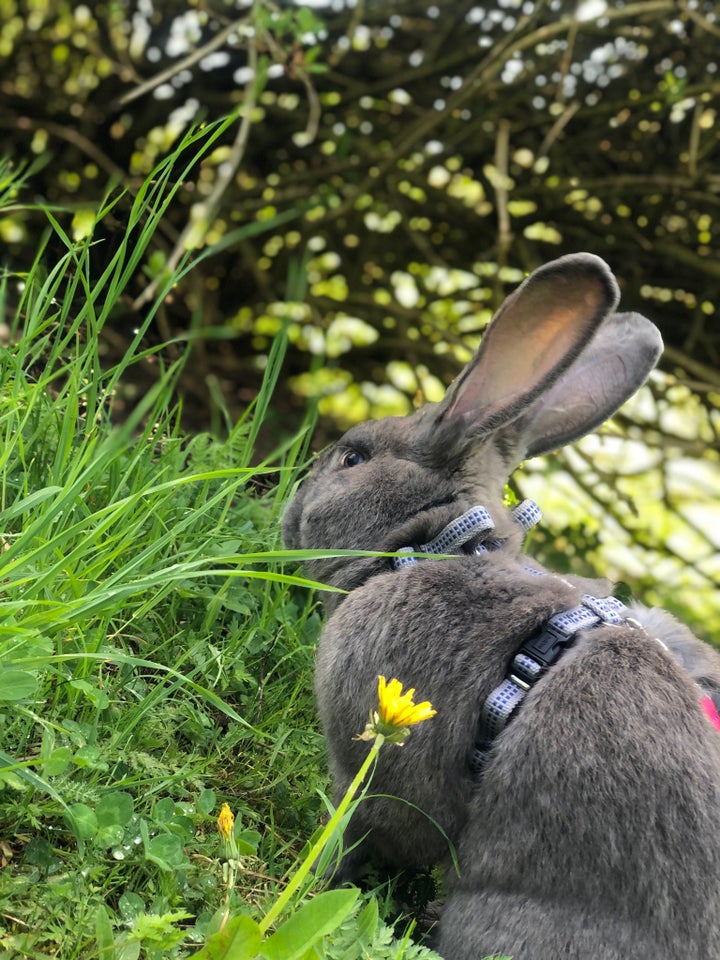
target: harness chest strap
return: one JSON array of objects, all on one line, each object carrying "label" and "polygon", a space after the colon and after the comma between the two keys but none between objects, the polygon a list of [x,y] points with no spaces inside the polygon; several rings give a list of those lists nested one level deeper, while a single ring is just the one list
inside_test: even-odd
[{"label": "harness chest strap", "polygon": [[[488,696],[482,706],[471,758],[471,768],[478,777],[487,762],[492,743],[510,720],[534,684],[574,641],[578,632],[603,624],[627,624],[643,630],[641,625],[631,617],[625,605],[614,597],[600,598],[585,595],[578,606],[554,615],[534,637],[524,643],[513,657],[506,678]],[[477,541],[470,553],[479,554],[499,548],[505,541],[488,539],[494,528],[492,517],[484,507],[476,506],[451,522],[429,544],[403,548],[397,553],[460,554],[467,552],[464,548],[470,541]],[[513,518],[527,533],[541,518],[541,512],[533,501],[525,500],[510,511]],[[710,696],[701,696],[701,707],[708,718],[720,731],[720,717]],[[416,564],[421,557],[403,556],[393,559],[394,569],[400,570]],[[525,566],[525,572],[543,577],[542,571]]]},{"label": "harness chest strap", "polygon": [[579,632],[602,624],[618,625],[628,620],[626,607],[616,598],[596,598],[586,594],[579,605],[550,618],[540,632],[523,644],[513,658],[506,678],[491,693],[483,703],[471,759],[472,772],[479,774],[487,762],[491,745],[520,706],[531,688],[548,668],[558,661],[566,649],[571,646]]}]

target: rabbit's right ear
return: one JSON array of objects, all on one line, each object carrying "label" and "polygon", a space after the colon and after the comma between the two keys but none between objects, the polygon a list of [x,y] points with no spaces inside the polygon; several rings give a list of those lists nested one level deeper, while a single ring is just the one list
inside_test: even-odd
[{"label": "rabbit's right ear", "polygon": [[511,427],[521,443],[518,447],[524,458],[549,452],[577,439],[594,430],[612,416],[621,405],[640,388],[656,365],[663,349],[662,337],[654,324],[637,313],[623,313],[610,316],[578,359],[530,407]]},{"label": "rabbit's right ear", "polygon": [[534,271],[504,303],[495,316],[483,337],[479,350],[450,388],[436,409],[437,420],[445,422],[463,418],[466,434],[480,434],[493,431],[516,418],[553,384],[578,356],[591,339],[608,313],[612,312],[619,299],[618,287],[607,265],[598,257],[586,253],[562,257]]}]

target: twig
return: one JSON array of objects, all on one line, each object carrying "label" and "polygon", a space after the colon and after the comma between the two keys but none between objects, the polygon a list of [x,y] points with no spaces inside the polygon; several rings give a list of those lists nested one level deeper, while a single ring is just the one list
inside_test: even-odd
[{"label": "twig", "polygon": [[703,102],[697,102],[693,111],[692,119],[689,137],[687,167],[689,176],[694,180],[697,176],[698,164],[697,165],[701,131],[700,119],[705,109]]},{"label": "twig", "polygon": [[334,48],[328,58],[328,66],[335,67],[352,47],[352,38],[356,29],[363,21],[365,10],[365,0],[358,0],[352,14],[346,30],[343,36],[347,38],[348,43],[344,50],[336,43]]},{"label": "twig", "polygon": [[110,110],[116,110],[144,95],[170,79],[181,71],[194,65],[209,54],[223,45],[229,36],[250,20],[249,15],[232,22],[209,41],[201,47],[197,48],[188,55],[141,84],[131,91],[116,99],[111,105]]},{"label": "twig", "polygon": [[[199,222],[205,221],[207,229],[219,206],[221,198],[232,181],[245,153],[252,123],[251,116],[257,100],[257,50],[254,42],[248,45],[248,61],[252,76],[245,88],[242,106],[242,118],[229,157],[219,168],[212,191],[204,200],[195,205],[194,212],[189,218],[178,239],[168,259],[164,274],[172,273],[177,267],[186,250],[186,241]],[[154,296],[162,276],[158,275],[132,303],[133,310],[138,310]]]},{"label": "twig", "polygon": [[563,87],[566,79],[570,72],[578,31],[580,26],[580,22],[577,18],[573,18],[568,34],[565,50],[560,63],[560,78],[557,85],[555,99],[558,104],[563,104],[566,98]]},{"label": "twig", "polygon": [[665,358],[673,363],[678,364],[686,371],[706,382],[706,389],[716,389],[720,388],[720,372],[712,367],[694,359],[681,351],[671,346],[666,346],[664,352]]},{"label": "twig", "polygon": [[[510,217],[508,207],[509,183],[509,158],[510,124],[507,119],[501,119],[498,125],[495,152],[496,181],[493,185],[495,194],[498,224],[498,267],[502,269],[506,264],[508,251],[512,243],[512,237]],[[495,274],[499,281],[500,270]]]},{"label": "twig", "polygon": [[24,130],[46,130],[50,135],[64,140],[76,147],[99,166],[122,184],[127,186],[127,173],[89,139],[72,127],[44,119],[38,120],[25,116],[8,119],[0,119],[0,127]]},{"label": "twig", "polygon": [[[294,58],[289,71],[289,75],[300,79],[305,88],[308,101],[309,113],[305,131],[306,143],[310,143],[314,141],[317,135],[321,114],[320,100],[308,73],[302,65],[302,54],[296,59]],[[285,57],[282,49],[270,32],[264,31],[258,41],[258,46],[267,46],[276,63],[283,63]]]},{"label": "twig", "polygon": [[581,107],[580,101],[573,101],[565,107],[562,113],[553,124],[544,139],[539,149],[537,156],[538,159],[546,156],[562,131]]},{"label": "twig", "polygon": [[720,28],[703,17],[698,11],[694,9],[686,2],[681,2],[682,11],[705,31],[714,36],[720,37]]}]

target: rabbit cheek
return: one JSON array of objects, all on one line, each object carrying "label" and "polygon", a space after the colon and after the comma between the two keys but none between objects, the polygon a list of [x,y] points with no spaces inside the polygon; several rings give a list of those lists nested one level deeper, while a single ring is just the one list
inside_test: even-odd
[{"label": "rabbit cheek", "polygon": [[281,532],[283,544],[289,549],[300,549],[304,545],[301,533],[301,527],[303,504],[304,499],[301,490],[290,503],[286,508],[283,515]]}]

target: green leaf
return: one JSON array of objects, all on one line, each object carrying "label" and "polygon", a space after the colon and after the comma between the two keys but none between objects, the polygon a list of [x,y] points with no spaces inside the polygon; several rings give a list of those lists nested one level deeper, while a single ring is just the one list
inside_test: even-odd
[{"label": "green leaf", "polygon": [[251,960],[259,954],[262,938],[258,924],[251,917],[240,915],[233,918],[219,931],[210,937],[204,947],[197,953],[192,955],[191,960]]},{"label": "green leaf", "polygon": [[357,931],[357,937],[364,949],[370,944],[378,924],[379,914],[378,905],[376,900],[373,896],[358,916],[356,929]]},{"label": "green leaf", "polygon": [[234,832],[234,836],[239,856],[251,856],[256,854],[261,835],[256,831],[248,829],[238,831],[237,828]]},{"label": "green leaf", "polygon": [[301,960],[324,960],[325,955],[324,942],[322,941],[318,941],[309,948],[303,956]]},{"label": "green leaf", "polygon": [[95,933],[98,957],[102,958],[102,960],[109,960],[114,957],[115,953],[114,946],[114,940],[112,926],[105,906],[101,904],[97,907],[95,915]]},{"label": "green leaf", "polygon": [[133,800],[130,794],[118,790],[102,797],[96,806],[96,814],[99,827],[125,826],[131,819],[133,812]]},{"label": "green leaf", "polygon": [[82,803],[75,803],[70,806],[69,811],[69,815],[66,815],[66,819],[78,839],[83,840],[89,840],[96,835],[98,827],[98,823],[96,815],[93,809],[87,805]]},{"label": "green leaf", "polygon": [[24,853],[24,859],[29,863],[39,867],[44,870],[47,870],[54,865],[57,861],[52,845],[43,837],[35,837],[26,845]]},{"label": "green leaf", "polygon": [[106,693],[102,690],[95,687],[86,680],[78,679],[76,680],[71,680],[69,684],[72,688],[76,689],[84,693],[89,700],[99,709],[106,709],[109,704],[109,699]]},{"label": "green leaf", "polygon": [[28,512],[44,501],[55,496],[63,491],[63,488],[59,486],[48,486],[33,493],[9,506],[3,510],[3,523],[13,517]]},{"label": "green leaf", "polygon": [[67,768],[72,758],[72,752],[70,748],[66,747],[59,747],[52,751],[52,752],[45,761],[43,765],[43,774],[46,776],[55,776],[64,772]]},{"label": "green leaf", "polygon": [[17,701],[32,697],[37,687],[37,678],[32,674],[21,670],[2,668],[0,672],[0,701]]},{"label": "green leaf", "polygon": [[359,889],[354,888],[345,890],[332,890],[318,895],[303,905],[284,922],[263,944],[262,954],[270,960],[298,960],[322,937],[338,928],[351,911],[359,895]]},{"label": "green leaf", "polygon": [[184,930],[176,928],[175,924],[191,918],[191,914],[183,910],[175,910],[164,914],[146,913],[139,913],[136,917],[130,933],[131,938],[140,942],[145,946],[149,954],[157,948],[157,950],[170,950],[181,942],[185,937]]},{"label": "green leaf", "polygon": [[95,845],[101,848],[105,848],[117,846],[123,842],[124,834],[124,828],[116,824],[112,824],[98,829],[93,839]]},{"label": "green leaf", "polygon": [[183,844],[181,838],[170,834],[162,834],[151,839],[145,848],[145,855],[147,859],[155,863],[163,870],[170,871],[185,864],[187,859],[183,849]]},{"label": "green leaf", "polygon": [[158,823],[164,823],[172,819],[175,811],[175,805],[173,799],[168,796],[157,801],[153,807],[153,819]]},{"label": "green leaf", "polygon": [[197,807],[200,812],[208,816],[212,814],[217,804],[216,793],[210,789],[206,789],[201,791],[197,801]]},{"label": "green leaf", "polygon": [[141,942],[134,940],[123,940],[117,945],[114,960],[138,960],[141,949]]},{"label": "green leaf", "polygon": [[120,897],[118,903],[119,912],[123,920],[127,923],[135,920],[140,913],[144,912],[145,905],[142,897],[131,891],[126,891]]},{"label": "green leaf", "polygon": [[79,748],[73,756],[72,761],[78,768],[88,767],[92,769],[106,769],[107,765],[105,761],[101,760],[101,750],[96,746],[88,744]]}]

